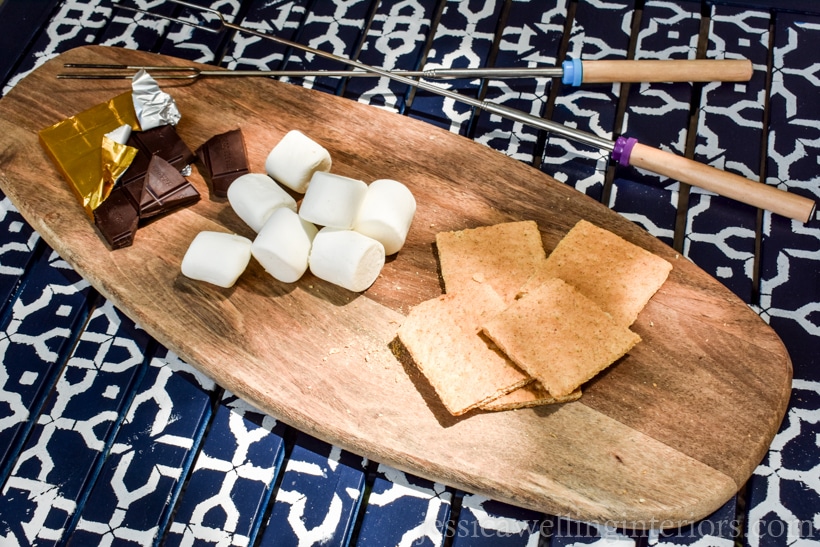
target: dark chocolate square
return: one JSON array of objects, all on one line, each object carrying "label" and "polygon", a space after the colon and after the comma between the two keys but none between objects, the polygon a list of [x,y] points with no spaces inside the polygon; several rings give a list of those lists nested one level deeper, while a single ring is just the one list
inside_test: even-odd
[{"label": "dark chocolate square", "polygon": [[196,152],[202,174],[209,186],[213,196],[223,198],[227,197],[227,191],[231,183],[237,178],[249,172],[247,154],[243,137],[240,129],[235,129],[212,137],[201,146]]},{"label": "dark chocolate square", "polygon": [[158,216],[180,207],[192,204],[200,199],[199,193],[181,173],[171,164],[156,154],[150,161],[141,189],[139,200],[140,219],[143,220]]},{"label": "dark chocolate square", "polygon": [[95,224],[112,249],[118,249],[132,245],[135,233],[138,227],[139,215],[137,207],[126,190],[122,186],[113,189],[109,195],[94,211],[94,218]]},{"label": "dark chocolate square", "polygon": [[194,154],[180,138],[173,125],[164,125],[144,131],[138,131],[132,132],[126,144],[135,148],[139,151],[120,180],[123,185],[141,180],[145,175],[152,157],[156,155],[162,158],[181,171],[195,160]]}]

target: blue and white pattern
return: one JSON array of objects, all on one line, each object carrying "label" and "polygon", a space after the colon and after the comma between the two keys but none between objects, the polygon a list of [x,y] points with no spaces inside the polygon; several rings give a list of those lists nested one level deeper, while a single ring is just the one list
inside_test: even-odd
[{"label": "blue and white pattern", "polygon": [[[634,2],[627,0],[617,0],[605,2],[578,2],[570,36],[567,58],[586,60],[625,59],[629,44],[632,19],[634,15]],[[570,184],[578,190],[598,200],[602,199],[607,166],[609,162],[609,155],[604,151],[557,136],[549,136],[541,161],[541,169],[558,180]],[[604,138],[614,138],[615,120],[620,84],[601,84],[576,88],[563,88],[556,100],[552,120]]]},{"label": "blue and white pattern", "polygon": [[209,395],[176,374],[160,360],[155,359],[144,376],[124,419],[78,521],[69,543],[76,546],[93,545],[104,546],[124,542],[146,545],[152,544],[164,530],[211,413],[211,403]]},{"label": "blue and white pattern", "polygon": [[441,546],[447,538],[450,530],[448,526],[452,501],[452,494],[444,485],[417,478],[388,466],[379,464],[367,501],[367,511],[362,521],[356,543],[359,547],[385,545],[431,547]]},{"label": "blue and white pattern", "polygon": [[816,451],[816,440],[820,430],[820,419],[817,409],[820,404],[820,382],[797,379],[794,383],[792,403],[779,433],[773,442],[769,454],[755,472],[750,498],[750,506],[746,535],[748,543],[751,547],[782,545],[816,545],[820,540],[820,522],[818,518],[820,503],[820,492],[817,487],[820,476],[820,468],[816,459],[810,456]]},{"label": "blue and white pattern", "polygon": [[[533,2],[537,2],[538,8],[543,8],[543,2],[533,1],[512,3],[499,45],[495,65],[503,67],[549,67],[558,65],[558,54],[566,20],[566,1],[559,1],[540,15],[540,19],[533,21],[532,13],[535,8]],[[474,140],[500,151],[520,161],[533,164],[541,135],[531,127],[480,111],[475,122]],[[488,80],[485,100],[504,105],[538,117],[544,115],[552,88],[552,79],[539,77],[513,80]]]},{"label": "blue and white pattern", "polygon": [[8,199],[0,193],[0,233],[4,234],[3,243],[0,247],[0,305],[6,305],[20,281],[32,259],[35,247],[40,240],[39,236],[22,217]]},{"label": "blue and white pattern", "polygon": [[[377,12],[372,20],[357,60],[366,64],[391,70],[418,70],[423,54],[426,37],[430,31],[432,6],[418,2],[394,1],[380,1]],[[346,84],[344,96],[354,100],[398,112],[404,112],[408,95],[413,88],[385,77],[378,78],[352,78]]]},{"label": "blue and white pattern", "polygon": [[32,267],[15,298],[7,307],[7,314],[0,327],[0,360],[6,365],[0,368],[0,456],[4,463],[0,468],[0,477],[5,478],[23,439],[33,424],[31,417],[36,417],[48,393],[77,333],[76,328],[85,318],[89,285],[52,251],[46,250]]},{"label": "blue and white pattern", "polygon": [[[434,123],[539,168],[607,205],[671,244],[749,303],[779,334],[792,356],[796,378],[788,415],[770,451],[740,495],[706,519],[680,529],[633,532],[554,517],[458,491],[367,460],[296,431],[248,405],[162,347],[100,297],[44,243],[5,198],[0,205],[0,545],[276,545],[619,546],[685,545],[710,547],[820,545],[820,459],[817,448],[820,395],[820,232],[817,219],[801,224],[754,209],[699,190],[680,191],[679,184],[631,169],[612,166],[607,154],[382,78],[289,78],[291,82]],[[662,0],[470,0],[199,0],[249,27],[386,68],[555,65],[567,57],[598,59],[695,57],[699,43],[706,43],[705,57],[748,57],[756,68],[752,81],[741,84],[653,84],[599,85],[570,89],[544,78],[515,81],[454,80],[440,85],[611,138],[623,132],[642,141],[795,192],[820,198],[820,104],[817,100],[820,16],[745,5]],[[107,0],[52,0],[51,21],[17,52],[16,73],[1,83],[4,94],[33,69],[67,49],[92,43],[160,52],[235,69],[342,69],[337,63],[239,33],[213,34],[124,11]],[[160,0],[128,0],[131,5],[163,14],[192,13]],[[773,65],[770,92],[766,88],[767,64]],[[695,134],[690,134],[690,112],[696,112]],[[709,40],[697,40],[704,28]]]},{"label": "blue and white pattern", "polygon": [[552,521],[545,519],[544,515],[493,501],[482,496],[468,494],[463,497],[458,521],[451,533],[454,539],[453,543],[455,547],[462,545],[496,547],[537,547],[541,539],[547,537]]},{"label": "blue and white pattern", "polygon": [[[644,144],[680,155],[686,152],[690,103],[692,99],[692,83],[641,83],[629,85],[628,102],[621,130],[623,134],[637,139]],[[623,215],[642,226],[655,236],[673,243],[679,183],[638,169],[618,167],[616,171],[618,180],[614,183],[609,205]],[[635,57],[639,59],[661,59],[667,57],[682,59],[695,58],[700,20],[699,5],[692,3],[676,3],[656,1],[646,3],[636,46]],[[623,199],[621,193],[647,192],[652,194],[652,189],[665,189],[655,192],[659,205],[650,218],[646,218],[646,207]],[[636,204],[640,211],[633,210]]]},{"label": "blue and white pattern", "polygon": [[284,455],[284,439],[267,428],[256,425],[228,407],[220,406],[213,421],[207,438],[198,456],[165,541],[168,546],[197,544],[252,546]]},{"label": "blue and white pattern", "polygon": [[0,542],[5,545],[56,544],[67,534],[93,480],[94,473],[110,444],[134,384],[143,370],[148,336],[107,302],[94,311],[72,354],[54,387],[30,434],[0,495]]},{"label": "blue and white pattern", "polygon": [[[714,5],[711,16],[710,44],[707,57],[721,59],[741,55],[752,62],[755,68],[751,81],[729,85],[703,84],[694,159],[756,181],[760,180],[761,146],[754,147],[754,143],[762,143],[766,92],[765,88],[770,16],[767,12]],[[745,300],[752,301],[755,270],[756,209],[751,207],[692,188],[690,199],[684,253]]]},{"label": "blue and white pattern", "polygon": [[[488,0],[484,2],[471,2],[449,1],[445,3],[439,23],[433,31],[433,40],[424,67],[429,69],[438,68],[475,68],[487,66],[487,59],[491,51],[495,35],[495,21],[501,8],[501,2],[496,0]],[[468,125],[474,113],[472,108],[452,99],[434,95],[424,91],[417,91],[408,115],[440,126],[452,132],[464,135],[468,130]],[[457,91],[461,94],[475,98],[480,90],[478,80],[455,79],[436,83],[445,89]]]},{"label": "blue and white pattern", "polygon": [[260,546],[344,544],[349,540],[363,498],[367,460],[303,434],[298,439],[290,454],[279,489],[276,494],[272,512],[261,542]]}]

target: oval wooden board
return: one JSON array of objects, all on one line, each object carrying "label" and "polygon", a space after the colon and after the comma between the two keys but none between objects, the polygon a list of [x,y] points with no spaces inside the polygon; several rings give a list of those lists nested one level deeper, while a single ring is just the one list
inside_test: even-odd
[{"label": "oval wooden board", "polygon": [[[180,260],[196,232],[211,229],[253,235],[224,202],[210,201],[206,185],[196,172],[190,177],[204,197],[198,204],[139,229],[134,246],[110,252],[39,145],[38,131],[129,89],[129,81],[56,80],[64,62],[167,64],[183,61],[122,49],[91,46],[73,50],[50,61],[23,79],[0,103],[0,187],[43,238],[89,282],[169,349],[260,409],[301,430],[369,458],[465,490],[548,513],[639,528],[678,524],[702,518],[721,506],[743,485],[767,450],[786,410],[791,384],[791,362],[781,341],[759,317],[722,285],[631,222],[538,171],[490,149],[424,123],[344,99],[267,79],[212,79],[184,85],[161,84],[176,100],[183,117],[177,129],[192,150],[213,135],[239,127],[244,133],[252,170],[263,173],[266,154],[289,129],[300,129],[330,149],[336,173],[362,179],[395,178],[411,187],[419,206],[407,244],[368,291],[356,295],[307,275],[291,286],[273,281],[254,260],[233,288],[225,290],[187,279],[180,274]],[[633,326],[644,340],[623,359],[589,383],[579,402],[521,411],[473,414],[457,419],[447,414],[413,366],[399,362],[389,350],[398,326],[411,306],[442,293],[433,244],[436,232],[525,219],[538,221],[547,251],[582,217],[670,260],[675,269]]]}]

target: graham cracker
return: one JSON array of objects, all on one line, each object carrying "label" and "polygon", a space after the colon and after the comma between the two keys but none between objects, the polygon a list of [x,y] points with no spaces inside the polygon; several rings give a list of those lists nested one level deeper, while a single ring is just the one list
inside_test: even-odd
[{"label": "graham cracker", "polygon": [[474,287],[476,281],[490,284],[506,303],[512,301],[522,286],[546,260],[546,254],[544,250],[540,232],[535,221],[517,221],[457,231],[438,233],[436,238],[440,267],[447,293],[453,293]]},{"label": "graham cracker", "polygon": [[582,394],[581,388],[577,389],[565,397],[554,397],[536,381],[482,405],[480,409],[490,411],[503,411],[530,408],[538,406],[562,403],[574,401],[580,398]]},{"label": "graham cracker", "polygon": [[536,287],[548,278],[557,277],[572,285],[610,314],[621,324],[627,326],[631,325],[651,298],[666,280],[673,267],[668,261],[624,239],[585,220],[581,220],[572,228],[549,255],[547,259],[538,266],[535,274],[521,289],[522,294]]},{"label": "graham cracker", "polygon": [[583,384],[622,356],[640,341],[640,337],[600,308],[594,302],[560,279],[552,278],[523,295],[505,310],[483,323],[483,330],[510,359],[539,382],[555,398],[567,396]]},{"label": "graham cracker", "polygon": [[443,295],[416,305],[410,312],[398,330],[398,337],[413,359],[416,365],[432,386],[449,412],[456,416],[462,415],[486,402],[516,389],[532,380],[480,333],[480,325],[505,307],[503,300],[487,285],[473,282],[474,286],[468,291]]}]

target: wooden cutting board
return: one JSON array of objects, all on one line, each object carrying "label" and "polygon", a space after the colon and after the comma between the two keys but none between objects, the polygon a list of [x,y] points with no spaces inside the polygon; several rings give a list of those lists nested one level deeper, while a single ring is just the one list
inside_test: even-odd
[{"label": "wooden cutting board", "polygon": [[[175,99],[183,116],[177,130],[192,150],[212,136],[239,127],[244,133],[252,170],[263,173],[267,153],[289,129],[299,129],[327,147],[333,158],[333,172],[367,181],[388,177],[404,182],[415,194],[419,206],[407,243],[369,290],[358,295],[308,276],[290,286],[273,281],[254,260],[231,290],[189,280],[180,274],[180,263],[190,241],[200,230],[223,230],[254,236],[224,201],[210,201],[205,183],[196,171],[190,178],[204,197],[198,204],[139,229],[134,246],[110,252],[38,142],[38,131],[130,89],[129,81],[56,80],[64,62],[183,64],[180,60],[116,48],[92,46],[73,50],[53,59],[23,79],[0,102],[0,187],[44,239],[96,288],[162,343],[225,387],[271,415],[303,431],[377,461],[472,492],[548,513],[636,528],[669,526],[700,519],[718,508],[741,487],[763,457],[786,411],[791,385],[791,362],[780,339],[752,310],[717,281],[640,228],[596,202],[536,170],[488,148],[433,126],[362,104],[267,79],[210,79],[188,84],[160,83]],[[644,339],[624,358],[591,382],[578,402],[517,411],[450,417],[412,364],[398,362],[389,347],[408,309],[442,293],[433,245],[435,233],[517,220],[537,220],[547,252],[582,217],[670,260],[674,271],[632,327]]]}]

